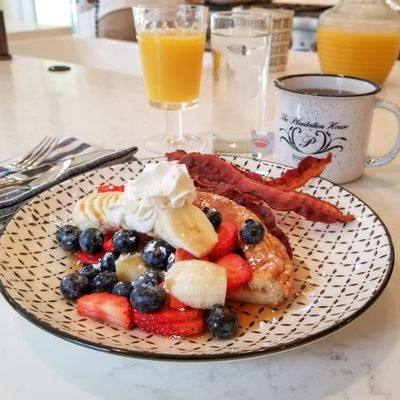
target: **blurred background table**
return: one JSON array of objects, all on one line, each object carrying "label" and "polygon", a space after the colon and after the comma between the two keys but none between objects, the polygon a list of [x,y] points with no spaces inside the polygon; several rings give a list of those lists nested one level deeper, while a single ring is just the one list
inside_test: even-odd
[{"label": "blurred background table", "polygon": [[[383,294],[367,312],[344,329],[316,343],[291,351],[271,356],[239,361],[206,363],[175,363],[138,360],[109,355],[79,346],[51,335],[30,324],[0,298],[0,397],[5,400],[39,399],[44,400],[96,399],[111,400],[130,398],[141,399],[231,399],[308,399],[397,399],[400,388],[398,373],[400,369],[400,274],[396,264],[393,275]],[[75,136],[91,143],[115,148],[136,144],[140,146],[139,157],[151,156],[140,145],[142,136],[161,130],[164,122],[160,113],[147,104],[142,79],[138,76],[115,73],[71,65],[71,71],[57,74],[47,71],[52,61],[16,56],[12,60],[0,62],[0,159],[28,148],[44,135]],[[400,197],[400,160],[398,156],[389,166],[373,169],[368,169],[362,179],[344,186],[371,206],[382,218],[391,233],[396,252],[400,251],[400,209],[397,202]],[[206,67],[203,83],[200,107],[184,113],[185,130],[209,136],[211,121],[210,98],[210,69]],[[373,154],[382,153],[394,138],[395,122],[383,112],[378,111],[375,118],[370,149]],[[271,75],[271,80],[278,75],[319,71],[316,54],[310,53],[291,53],[286,72]],[[400,64],[396,64],[380,96],[396,102],[400,97]],[[273,128],[274,92],[270,83],[269,128]]]}]

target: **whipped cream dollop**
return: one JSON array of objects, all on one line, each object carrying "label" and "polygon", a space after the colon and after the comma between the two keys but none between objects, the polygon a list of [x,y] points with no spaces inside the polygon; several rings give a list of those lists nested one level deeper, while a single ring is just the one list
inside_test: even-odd
[{"label": "whipped cream dollop", "polygon": [[193,203],[196,197],[196,190],[185,165],[165,161],[157,164],[147,164],[141,174],[136,178],[128,181],[118,204],[112,206],[109,212],[114,215],[115,219],[118,219],[124,227],[144,233],[150,232],[153,228],[158,213],[165,208],[174,207],[174,208],[181,207],[187,203]]}]

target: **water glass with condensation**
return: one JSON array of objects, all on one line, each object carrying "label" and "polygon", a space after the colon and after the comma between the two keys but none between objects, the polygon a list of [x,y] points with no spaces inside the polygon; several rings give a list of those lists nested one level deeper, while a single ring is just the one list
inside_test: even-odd
[{"label": "water glass with condensation", "polygon": [[216,12],[211,15],[211,46],[213,61],[213,147],[216,153],[262,153],[268,147],[266,120],[268,74],[270,48],[270,17],[268,13],[252,12]]}]

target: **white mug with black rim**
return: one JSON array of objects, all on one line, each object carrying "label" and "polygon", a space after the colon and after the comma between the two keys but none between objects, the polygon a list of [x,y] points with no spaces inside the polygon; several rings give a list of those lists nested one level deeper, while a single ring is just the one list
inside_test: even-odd
[{"label": "white mug with black rim", "polygon": [[[380,90],[380,86],[370,81],[353,77],[319,74],[288,75],[277,79],[273,82],[277,90],[274,148],[273,152],[275,161],[290,166],[296,166],[300,160],[309,155],[321,158],[331,152],[333,156],[332,161],[321,175],[335,183],[344,183],[352,181],[360,177],[366,167],[381,166],[390,162],[400,150],[400,108],[395,104],[385,100],[377,99],[376,95]],[[370,157],[367,152],[373,113],[375,108],[382,108],[394,114],[398,123],[397,141],[390,151],[384,155],[377,157]]]}]

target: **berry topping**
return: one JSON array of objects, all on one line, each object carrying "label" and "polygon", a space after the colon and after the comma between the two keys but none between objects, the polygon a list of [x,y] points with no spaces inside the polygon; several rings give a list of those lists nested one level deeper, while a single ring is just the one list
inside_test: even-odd
[{"label": "berry topping", "polygon": [[115,262],[121,254],[118,252],[108,252],[104,254],[100,260],[100,266],[102,271],[115,271],[116,267],[115,266]]},{"label": "berry topping", "polygon": [[78,261],[82,263],[88,263],[95,264],[99,263],[99,262],[101,258],[105,253],[105,250],[101,250],[100,252],[94,254],[90,254],[83,251],[79,251],[75,253],[75,255]]},{"label": "berry topping", "polygon": [[180,310],[188,308],[188,306],[184,303],[179,300],[170,293],[168,295],[169,303],[169,307],[172,309],[180,309]]},{"label": "berry topping", "polygon": [[206,319],[206,325],[209,332],[214,336],[220,339],[229,339],[233,337],[237,334],[239,325],[238,326],[238,321],[235,313],[230,310],[226,307],[219,305],[215,305],[210,311]]},{"label": "berry topping", "polygon": [[77,302],[77,310],[78,314],[84,316],[126,329],[130,329],[132,326],[131,314],[132,315],[131,307],[127,298],[119,295],[108,293],[92,293],[79,298]]},{"label": "berry topping", "polygon": [[99,269],[94,267],[91,263],[84,263],[83,265],[78,271],[79,274],[85,276],[90,280],[92,280],[100,271]]},{"label": "berry topping", "polygon": [[196,257],[192,254],[181,248],[177,248],[175,254],[175,262],[187,260],[191,260],[196,259],[200,260],[209,261],[208,257],[204,256],[199,258]]},{"label": "berry topping", "polygon": [[114,284],[112,288],[112,293],[129,298],[132,287],[130,283],[119,281],[115,283]]},{"label": "berry topping", "polygon": [[114,249],[123,253],[133,252],[139,247],[140,239],[138,232],[131,230],[121,230],[114,233],[112,240],[112,242]]},{"label": "berry topping", "polygon": [[109,271],[105,271],[101,272],[92,279],[90,283],[91,289],[94,292],[104,292],[108,291],[112,289],[113,285],[117,280],[117,278],[115,272]]},{"label": "berry topping", "polygon": [[115,251],[115,249],[112,242],[112,239],[114,232],[107,232],[109,233],[105,233],[104,236],[103,248],[106,252],[110,252]]},{"label": "berry topping", "polygon": [[181,261],[188,260],[196,259],[196,257],[192,255],[192,254],[181,248],[177,248],[175,254],[175,262]]},{"label": "berry topping", "polygon": [[74,300],[86,294],[90,291],[90,282],[87,277],[76,272],[64,276],[60,282],[60,288],[61,292],[65,298],[69,299]]},{"label": "berry topping", "polygon": [[178,322],[186,321],[203,318],[203,310],[189,308],[185,310],[180,310],[172,309],[168,307],[164,307],[156,312],[146,313],[140,312],[136,309],[133,310],[133,318],[134,322],[152,322],[156,324],[164,324]]},{"label": "berry topping", "polygon": [[159,285],[163,280],[163,277],[161,272],[154,270],[148,270],[140,275],[133,283],[133,287],[134,289],[140,286],[150,286],[154,287]]},{"label": "berry topping", "polygon": [[261,241],[264,235],[265,230],[264,226],[260,221],[256,221],[252,219],[247,219],[244,224],[240,229],[240,237],[244,243],[249,244],[255,244]]},{"label": "berry topping", "polygon": [[171,255],[174,251],[173,247],[169,245],[166,241],[159,239],[155,239],[150,241],[144,246],[143,255],[144,260],[146,264],[152,268],[159,269],[163,269],[165,270],[170,262]]},{"label": "berry topping", "polygon": [[206,207],[201,210],[205,213],[205,214],[213,226],[215,230],[217,230],[221,224],[222,220],[222,216],[220,212],[214,208],[210,207]]},{"label": "berry topping", "polygon": [[211,251],[207,256],[211,259],[215,259],[224,255],[231,252],[236,247],[238,234],[238,228],[236,223],[232,221],[226,220],[221,222],[221,224],[217,231],[218,237],[218,241]]},{"label": "berry topping", "polygon": [[229,253],[215,260],[215,263],[221,266],[225,267],[226,271],[227,281],[227,292],[228,294],[232,292],[249,281],[252,275],[250,266],[248,262],[239,255],[234,253]]},{"label": "berry topping", "polygon": [[109,184],[102,184],[104,185],[100,185],[97,190],[98,193],[113,192],[123,192],[124,190],[124,186]]},{"label": "berry topping", "polygon": [[147,286],[141,285],[132,289],[130,296],[130,302],[133,308],[137,309],[140,312],[146,313],[155,311],[161,308],[166,302],[166,298],[167,298],[165,290],[157,286]]},{"label": "berry topping", "polygon": [[76,251],[80,249],[79,240],[80,234],[81,232],[78,227],[71,225],[65,225],[57,228],[56,234],[56,238],[58,242],[65,251]]},{"label": "berry topping", "polygon": [[204,325],[203,314],[201,310],[192,309],[182,310],[175,310],[165,307],[158,311],[150,313],[142,313],[137,310],[133,309],[133,319],[139,328],[147,332],[164,336],[177,336],[184,337],[198,335],[204,332]]},{"label": "berry topping", "polygon": [[80,233],[79,242],[81,250],[85,252],[90,254],[94,254],[98,253],[102,250],[103,242],[103,235],[101,231],[95,228],[90,228]]}]

